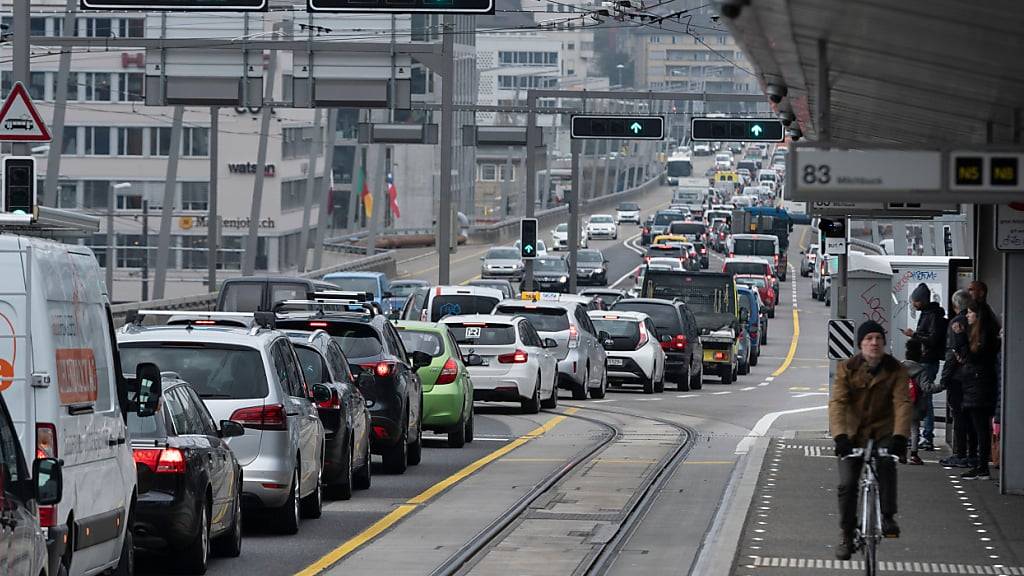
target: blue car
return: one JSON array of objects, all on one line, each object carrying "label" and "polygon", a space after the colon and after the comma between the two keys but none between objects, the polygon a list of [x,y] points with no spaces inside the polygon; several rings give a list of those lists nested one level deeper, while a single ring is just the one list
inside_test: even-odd
[{"label": "blue car", "polygon": [[417,288],[423,288],[431,286],[429,282],[422,280],[398,280],[390,283],[388,290],[392,296],[385,298],[386,303],[385,308],[389,307],[392,312],[392,316],[396,316],[408,299]]},{"label": "blue car", "polygon": [[[741,340],[741,349],[746,344],[750,349],[748,354],[741,350],[741,357],[748,357],[748,366],[745,371],[749,371],[749,366],[756,366],[761,349],[762,312],[759,305],[758,295],[748,286],[738,285],[737,290],[741,312],[747,309],[748,313],[745,328],[748,337]],[[740,371],[744,374],[744,369],[741,364]]]},{"label": "blue car", "polygon": [[336,272],[325,275],[321,280],[335,285],[337,289],[343,291],[364,292],[372,295],[372,301],[380,306],[384,314],[390,314],[392,310],[390,303],[391,294],[388,290],[389,282],[387,276],[383,272],[363,271],[347,271],[345,272]]}]

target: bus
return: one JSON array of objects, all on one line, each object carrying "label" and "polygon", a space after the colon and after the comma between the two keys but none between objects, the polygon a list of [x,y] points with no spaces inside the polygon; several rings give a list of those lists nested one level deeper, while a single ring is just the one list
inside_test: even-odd
[{"label": "bus", "polygon": [[679,179],[692,176],[693,167],[690,156],[686,155],[674,155],[668,159],[666,167],[667,184],[673,186],[678,185]]}]

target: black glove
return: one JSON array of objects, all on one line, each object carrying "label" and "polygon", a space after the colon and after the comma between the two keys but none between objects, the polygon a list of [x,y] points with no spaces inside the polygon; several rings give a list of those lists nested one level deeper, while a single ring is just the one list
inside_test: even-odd
[{"label": "black glove", "polygon": [[835,446],[835,453],[837,457],[842,458],[850,455],[853,451],[853,446],[847,434],[840,434],[834,438]]},{"label": "black glove", "polygon": [[907,457],[907,448],[908,442],[907,438],[901,435],[895,435],[890,438],[888,450],[890,454],[899,458],[900,462],[905,462]]}]

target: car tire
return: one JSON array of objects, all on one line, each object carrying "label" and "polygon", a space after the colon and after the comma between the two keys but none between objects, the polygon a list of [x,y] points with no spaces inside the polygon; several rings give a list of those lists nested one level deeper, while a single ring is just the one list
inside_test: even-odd
[{"label": "car tire", "polygon": [[383,452],[384,469],[386,473],[400,475],[406,472],[408,465],[408,459],[407,430],[403,425],[403,431],[400,437],[394,446],[388,448]]},{"label": "car tire", "polygon": [[762,345],[766,345],[767,343],[767,324],[764,329],[762,331],[760,338],[760,344]]},{"label": "car tire", "polygon": [[750,369],[750,365],[749,356],[747,362],[738,362],[737,371],[738,375],[744,375],[749,374]]},{"label": "car tire", "polygon": [[768,317],[771,318],[775,318],[775,309],[773,308],[768,311]]},{"label": "car tire", "polygon": [[471,410],[469,419],[466,425],[466,443],[472,443],[474,439],[475,425],[475,418],[472,410]]},{"label": "car tire", "polygon": [[288,497],[285,503],[277,509],[277,516],[275,524],[277,528],[277,533],[289,535],[298,533],[300,518],[300,508],[298,492],[299,480],[299,472],[297,467],[293,472],[293,476]]},{"label": "car tire", "polygon": [[241,503],[242,485],[240,481],[233,504],[233,521],[231,529],[226,533],[216,539],[212,543],[212,550],[217,556],[232,558],[240,556],[242,547],[242,508]]},{"label": "car tire", "polygon": [[322,476],[318,473],[315,489],[311,494],[301,499],[300,513],[303,518],[312,519],[320,518],[322,514],[323,496]]},{"label": "car tire", "polygon": [[364,464],[353,473],[353,485],[356,489],[361,490],[369,489],[372,483],[372,457],[368,439],[366,445]]},{"label": "car tire", "polygon": [[343,450],[342,461],[347,462],[346,471],[344,472],[342,478],[328,486],[329,497],[333,499],[342,500],[347,500],[351,499],[353,490],[353,469],[355,459],[352,440],[349,440]]},{"label": "car tire", "polygon": [[541,406],[544,409],[552,410],[557,408],[558,404],[558,391],[557,382],[553,382],[551,395],[549,398],[542,401]]},{"label": "car tire", "polygon": [[460,419],[447,433],[447,443],[450,448],[458,449],[463,448],[466,442],[466,419],[464,414]]},{"label": "car tire", "polygon": [[602,380],[600,386],[597,388],[591,388],[589,391],[590,397],[593,399],[604,399],[606,394],[607,386],[607,371],[602,376]]},{"label": "car tire", "polygon": [[589,380],[589,368],[582,382],[573,388],[572,393],[573,400],[586,400],[588,391],[587,384]]},{"label": "car tire", "polygon": [[692,377],[690,381],[690,391],[698,390],[702,390],[703,374],[704,376],[703,368],[703,364],[702,362],[700,368],[697,374]]},{"label": "car tire", "polygon": [[524,414],[536,414],[540,412],[541,406],[540,394],[541,384],[541,375],[538,373],[533,392],[531,398],[521,400],[521,409]]},{"label": "car tire", "polygon": [[203,575],[207,572],[210,546],[210,524],[207,503],[203,502],[200,507],[199,525],[199,531],[195,539],[188,547],[181,551],[180,566],[186,573],[191,574]]},{"label": "car tire", "polygon": [[125,533],[117,567],[112,572],[112,576],[134,576],[135,572],[135,560],[134,537],[132,522],[130,517]]},{"label": "car tire", "polygon": [[654,375],[656,369],[656,365],[652,371],[651,377],[643,382],[643,394],[654,394],[656,386]]},{"label": "car tire", "polygon": [[655,393],[663,393],[665,388],[665,376],[664,367],[662,367],[662,372],[661,377],[655,384],[654,389]]},{"label": "car tire", "polygon": [[726,365],[721,375],[721,384],[731,384],[734,380],[734,373],[733,369],[731,365]]},{"label": "car tire", "polygon": [[420,465],[422,458],[422,420],[417,421],[417,431],[416,440],[411,444],[409,446],[407,450],[408,465]]},{"label": "car tire", "polygon": [[759,351],[756,353],[752,354],[749,362],[749,366],[754,367],[752,366],[757,366],[759,359]]},{"label": "car tire", "polygon": [[676,381],[676,391],[689,391],[690,387],[690,381],[692,376],[689,364],[686,369],[685,375],[680,375]]}]

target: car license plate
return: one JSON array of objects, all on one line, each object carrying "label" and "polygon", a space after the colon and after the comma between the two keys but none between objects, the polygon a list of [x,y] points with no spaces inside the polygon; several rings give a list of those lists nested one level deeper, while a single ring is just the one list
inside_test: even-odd
[{"label": "car license plate", "polygon": [[624,364],[624,360],[619,358],[608,358],[607,360],[607,364],[611,366],[621,366]]}]

